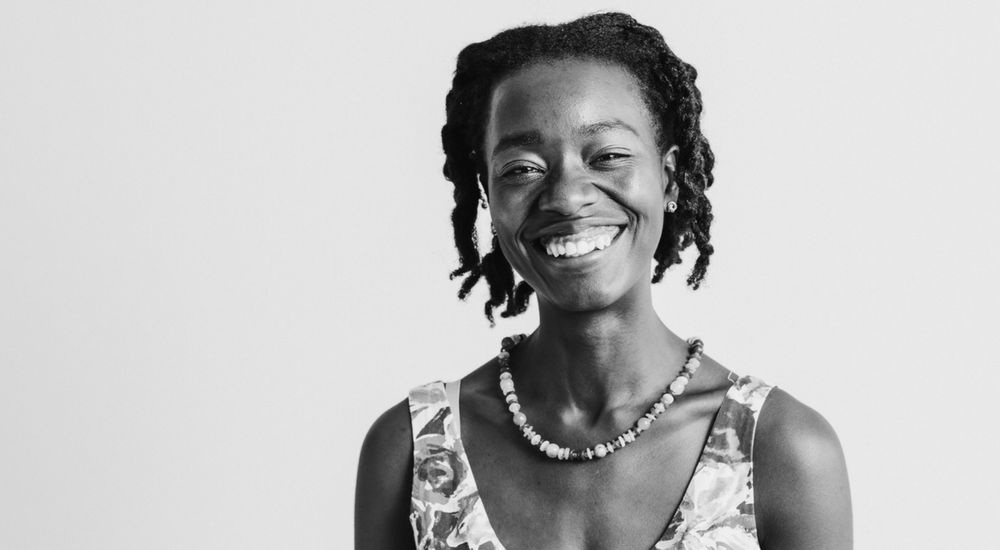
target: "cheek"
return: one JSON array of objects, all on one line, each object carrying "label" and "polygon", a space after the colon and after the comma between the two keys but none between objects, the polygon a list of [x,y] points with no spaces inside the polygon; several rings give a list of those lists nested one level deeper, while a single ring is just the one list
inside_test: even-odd
[{"label": "cheek", "polygon": [[509,213],[510,209],[500,208],[493,208],[493,203],[491,203],[491,219],[494,230],[501,249],[505,256],[512,265],[516,266],[520,252],[518,249],[518,242],[517,233],[520,225],[517,217]]},{"label": "cheek", "polygon": [[651,234],[652,245],[654,250],[658,244],[663,228],[665,217],[664,219],[665,214],[663,210],[658,208],[651,211],[647,220],[648,230]]},{"label": "cheek", "polygon": [[649,224],[655,231],[658,235],[662,230],[664,219],[665,213],[662,208],[658,208],[651,211],[648,222]]},{"label": "cheek", "polygon": [[643,255],[652,255],[659,243],[665,220],[665,214],[663,210],[663,197],[656,188],[643,191],[640,195],[631,197],[634,201],[631,209],[637,217],[638,228],[635,237],[637,246],[643,251]]}]

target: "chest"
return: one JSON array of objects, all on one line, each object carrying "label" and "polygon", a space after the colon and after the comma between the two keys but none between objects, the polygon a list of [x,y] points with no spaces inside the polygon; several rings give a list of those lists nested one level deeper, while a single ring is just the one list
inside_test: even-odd
[{"label": "chest", "polygon": [[690,480],[701,458],[714,415],[690,413],[660,422],[634,443],[604,459],[584,462],[567,462],[550,459],[522,439],[514,427],[471,416],[464,420],[463,437],[482,503],[493,529],[508,550],[539,548],[648,550],[658,541],[672,520],[685,495]]}]

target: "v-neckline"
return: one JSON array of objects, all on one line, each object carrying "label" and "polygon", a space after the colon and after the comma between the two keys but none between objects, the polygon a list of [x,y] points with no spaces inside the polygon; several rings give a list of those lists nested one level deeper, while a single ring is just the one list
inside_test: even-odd
[{"label": "v-neckline", "polygon": [[[716,412],[697,461],[679,502],[670,519],[654,543],[650,550],[656,550],[656,544],[665,540],[668,533],[672,533],[683,520],[682,513],[684,502],[693,498],[692,491],[695,479],[704,469],[704,465],[714,433],[725,415],[725,410],[736,398],[733,392],[738,392],[734,381],[727,390]],[[483,517],[483,522],[495,541],[500,545],[496,550],[507,550],[506,546],[500,540],[493,526],[479,491],[464,442],[461,436],[461,420],[460,387],[461,379],[445,385],[446,398],[453,417],[451,428],[455,431],[454,437],[462,443],[463,452],[462,459],[466,468],[466,481],[478,497]]]}]

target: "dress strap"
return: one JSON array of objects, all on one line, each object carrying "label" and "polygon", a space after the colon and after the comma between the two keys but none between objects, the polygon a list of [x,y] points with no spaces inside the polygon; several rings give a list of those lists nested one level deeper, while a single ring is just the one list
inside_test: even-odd
[{"label": "dress strap", "polygon": [[410,390],[408,400],[411,419],[412,432],[415,442],[429,430],[438,430],[443,433],[443,425],[445,418],[450,412],[443,382],[433,382]]},{"label": "dress strap", "polygon": [[743,550],[759,549],[754,506],[752,449],[758,415],[771,388],[759,379],[749,376],[739,377],[731,376],[732,385],[728,390],[719,409],[700,458],[681,503],[656,549],[699,548],[716,548],[719,541],[725,541],[728,548]]},{"label": "dress strap", "polygon": [[751,376],[744,376],[736,379],[733,384],[736,391],[733,397],[736,402],[744,408],[744,414],[751,416],[754,428],[761,409],[769,393],[775,387],[765,383],[761,379]]},{"label": "dress strap", "polygon": [[765,400],[772,387],[757,378],[750,376],[743,376],[735,379],[719,411],[708,442],[706,450],[711,458],[725,464],[752,463],[752,452],[758,416]]},{"label": "dress strap", "polygon": [[455,432],[460,437],[461,432],[460,399],[460,386],[461,380],[454,381],[445,383],[446,398],[452,413],[452,421]]},{"label": "dress strap", "polygon": [[462,441],[458,418],[459,383],[434,382],[411,390],[409,400],[412,425],[414,456],[413,484],[411,496],[410,521],[414,534],[415,545],[418,550],[504,550],[493,531],[482,505]]}]

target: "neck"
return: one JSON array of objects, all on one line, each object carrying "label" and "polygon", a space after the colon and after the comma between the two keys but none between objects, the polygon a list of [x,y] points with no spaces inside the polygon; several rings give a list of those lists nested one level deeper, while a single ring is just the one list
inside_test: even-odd
[{"label": "neck", "polygon": [[652,307],[651,297],[647,295],[637,303],[619,304],[601,310],[580,312],[565,311],[540,299],[540,326],[516,357],[516,362],[524,367],[517,373],[520,387],[558,407],[570,407],[598,417],[607,411],[643,403],[662,393],[665,386],[677,375],[687,355],[687,344],[664,325]]}]

